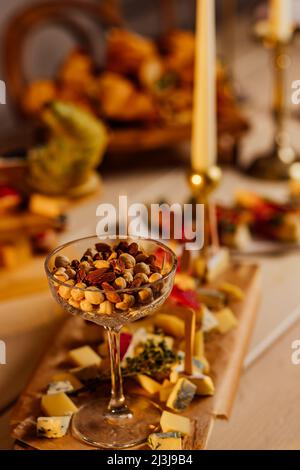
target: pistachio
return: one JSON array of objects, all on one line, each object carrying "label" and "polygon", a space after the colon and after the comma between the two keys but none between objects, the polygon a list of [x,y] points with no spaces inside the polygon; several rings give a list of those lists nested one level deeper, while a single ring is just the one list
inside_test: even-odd
[{"label": "pistachio", "polygon": [[136,274],[135,273],[134,280],[134,281],[138,279],[142,280],[140,285],[145,284],[149,282],[149,278],[148,277],[145,273],[140,272]]},{"label": "pistachio", "polygon": [[151,274],[150,273],[150,266],[143,262],[138,262],[134,267],[134,272],[135,274],[139,273],[143,273],[147,275]]},{"label": "pistachio", "polygon": [[85,295],[83,290],[80,289],[86,289],[86,284],[82,283],[78,283],[74,285],[76,287],[71,290],[71,296],[73,300],[78,302],[84,299]]},{"label": "pistachio", "polygon": [[89,302],[94,305],[98,305],[104,301],[105,299],[104,295],[103,294],[97,287],[91,286],[85,292],[85,299]]},{"label": "pistachio", "polygon": [[106,269],[104,268],[109,269],[110,267],[110,263],[108,261],[104,260],[97,260],[95,261],[94,262],[94,266],[98,269]]},{"label": "pistachio", "polygon": [[85,299],[80,302],[80,306],[81,310],[83,310],[85,312],[92,312],[93,308],[93,307],[91,303]]},{"label": "pistachio", "polygon": [[133,305],[135,301],[135,299],[133,295],[125,294],[124,295],[122,300],[123,301],[116,304],[116,308],[123,311],[127,311]]},{"label": "pistachio", "polygon": [[162,279],[162,275],[159,273],[153,273],[149,278],[149,282],[152,283],[157,281],[161,279]]},{"label": "pistachio", "polygon": [[126,269],[130,268],[129,269],[134,267],[136,263],[136,261],[134,257],[128,253],[123,253],[119,256],[119,260],[121,260],[124,264]]},{"label": "pistachio", "polygon": [[107,300],[100,304],[99,309],[97,313],[102,314],[112,314],[113,308],[113,306],[111,302]]},{"label": "pistachio", "polygon": [[66,282],[69,278],[67,274],[65,273],[55,273],[54,276],[54,278],[61,282]]},{"label": "pistachio", "polygon": [[125,289],[127,285],[126,280],[125,281],[124,277],[120,277],[116,278],[116,279],[114,283],[115,288],[116,286],[116,289]]},{"label": "pistachio", "polygon": [[144,289],[143,289],[138,292],[138,296],[141,303],[146,304],[152,301],[153,297],[153,294],[151,289],[150,288],[146,288]]},{"label": "pistachio", "polygon": [[74,279],[76,276],[76,271],[70,267],[67,267],[65,273],[66,271],[66,273],[70,279]]},{"label": "pistachio", "polygon": [[74,308],[79,309],[80,307],[80,303],[71,297],[70,297],[68,301],[69,305],[70,305]]},{"label": "pistachio", "polygon": [[82,270],[83,268],[85,272],[89,272],[92,268],[92,265],[87,261],[83,261],[80,263],[80,267]]},{"label": "pistachio", "polygon": [[[61,297],[66,300],[67,300],[70,298],[71,294],[71,287],[63,286],[63,285],[59,287],[58,292]],[[70,286],[72,286],[74,285],[74,281],[72,280],[66,280],[68,281],[64,282]]]},{"label": "pistachio", "polygon": [[110,261],[117,258],[117,254],[114,250],[114,252],[112,252],[108,258],[108,261]]},{"label": "pistachio", "polygon": [[97,250],[93,248],[90,248],[86,250],[84,254],[84,256],[87,256],[93,258],[98,252]]},{"label": "pistachio", "polygon": [[123,278],[124,278],[127,284],[129,284],[133,282],[133,274],[131,269],[126,269],[123,274]]},{"label": "pistachio", "polygon": [[55,258],[55,266],[58,268],[63,267],[67,267],[70,263],[70,261],[68,257],[61,255],[60,255]]}]

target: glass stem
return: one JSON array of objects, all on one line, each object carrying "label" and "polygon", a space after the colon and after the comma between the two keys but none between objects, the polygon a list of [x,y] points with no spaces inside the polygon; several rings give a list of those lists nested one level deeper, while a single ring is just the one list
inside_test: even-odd
[{"label": "glass stem", "polygon": [[131,417],[131,414],[127,407],[125,403],[125,398],[123,392],[120,358],[120,331],[107,328],[107,332],[109,345],[111,366],[111,399],[108,406],[108,415],[111,417]]}]

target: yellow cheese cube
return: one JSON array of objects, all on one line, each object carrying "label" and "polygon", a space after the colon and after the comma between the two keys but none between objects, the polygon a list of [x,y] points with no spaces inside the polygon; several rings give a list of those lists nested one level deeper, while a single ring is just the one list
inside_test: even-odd
[{"label": "yellow cheese cube", "polygon": [[203,330],[197,330],[195,334],[194,347],[194,356],[199,357],[205,356],[204,355],[204,334]]},{"label": "yellow cheese cube", "polygon": [[153,450],[182,450],[182,444],[181,433],[171,432],[169,433],[154,433],[150,435],[149,434],[148,441],[147,440],[149,447]]},{"label": "yellow cheese cube", "polygon": [[244,293],[240,287],[233,284],[226,282],[224,282],[219,285],[219,290],[220,290],[226,294],[233,300],[243,300],[244,296]]},{"label": "yellow cheese cube", "polygon": [[41,407],[44,413],[48,416],[63,416],[71,414],[76,413],[78,410],[76,406],[68,396],[64,393],[57,393],[59,394],[47,395],[43,395],[41,401]]},{"label": "yellow cheese cube", "polygon": [[65,199],[61,198],[48,197],[44,195],[38,194],[33,194],[30,199],[29,204],[29,210],[33,213],[47,217],[55,218],[62,214],[65,209],[67,204]]},{"label": "yellow cheese cube", "polygon": [[228,308],[225,308],[215,314],[215,318],[217,319],[218,323],[219,324],[215,327],[217,331],[222,334],[226,334],[227,333],[233,329],[238,325],[238,321],[232,311]]},{"label": "yellow cheese cube", "polygon": [[152,379],[152,378],[142,374],[138,374],[136,377],[136,379],[141,386],[150,394],[153,395],[159,392],[161,388],[161,384]]},{"label": "yellow cheese cube", "polygon": [[191,276],[184,272],[179,272],[181,273],[176,273],[174,283],[176,285],[182,290],[195,290],[196,288],[196,283],[195,279]]},{"label": "yellow cheese cube", "polygon": [[212,380],[211,377],[205,375],[199,374],[187,377],[197,388],[196,393],[197,395],[208,396],[213,396],[215,391],[215,388]]},{"label": "yellow cheese cube", "polygon": [[184,321],[179,318],[172,315],[169,315],[161,313],[163,314],[158,314],[154,317],[153,321],[154,325],[158,328],[160,328],[167,334],[173,337],[180,339],[184,338],[185,334],[185,325]]},{"label": "yellow cheese cube", "polygon": [[100,366],[101,364],[101,357],[89,346],[84,346],[72,350],[68,352],[68,357],[72,362],[75,365],[82,367],[90,366],[91,365],[95,365]]},{"label": "yellow cheese cube", "polygon": [[72,374],[68,372],[63,372],[53,375],[52,380],[53,381],[69,381],[75,390],[77,390],[83,387],[83,384]]},{"label": "yellow cheese cube", "polygon": [[168,381],[168,386],[167,384],[162,386],[159,391],[159,398],[161,402],[166,402],[168,399],[174,387],[174,384],[173,384]]},{"label": "yellow cheese cube", "polygon": [[163,411],[161,416],[160,423],[163,433],[178,432],[184,435],[191,435],[191,422],[189,418],[179,415],[167,411]]}]

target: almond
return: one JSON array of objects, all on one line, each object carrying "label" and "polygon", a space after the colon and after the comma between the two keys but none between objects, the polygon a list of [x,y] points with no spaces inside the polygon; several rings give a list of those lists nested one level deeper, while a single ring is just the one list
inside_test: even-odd
[{"label": "almond", "polygon": [[103,282],[102,284],[102,288],[104,289],[107,300],[108,300],[113,303],[117,303],[121,302],[121,298],[120,296],[110,284],[107,283],[109,282]]}]

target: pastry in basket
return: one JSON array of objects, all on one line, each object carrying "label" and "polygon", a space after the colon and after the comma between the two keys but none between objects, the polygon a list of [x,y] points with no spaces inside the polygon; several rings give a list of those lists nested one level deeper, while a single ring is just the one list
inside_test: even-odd
[{"label": "pastry in basket", "polygon": [[57,88],[55,82],[51,80],[37,80],[27,85],[24,94],[22,102],[22,109],[26,114],[38,116],[45,105],[50,102],[57,98]]},{"label": "pastry in basket", "polygon": [[85,92],[83,93],[88,94],[89,88],[92,86],[94,78],[94,65],[92,60],[90,56],[84,52],[76,49],[68,56],[60,68],[58,72],[57,79],[59,83],[65,87],[69,87],[80,92]]},{"label": "pastry in basket", "polygon": [[157,54],[157,49],[155,43],[151,40],[130,31],[123,29],[114,28],[109,32],[107,40],[106,65],[107,70],[125,75],[132,74],[137,75],[140,67],[143,62],[156,56]]},{"label": "pastry in basket", "polygon": [[106,118],[110,120],[121,121],[146,121],[153,120],[157,114],[156,106],[151,96],[137,89],[132,82],[118,74],[110,72],[105,72],[97,79],[94,85],[94,93],[99,105],[98,111]]}]

